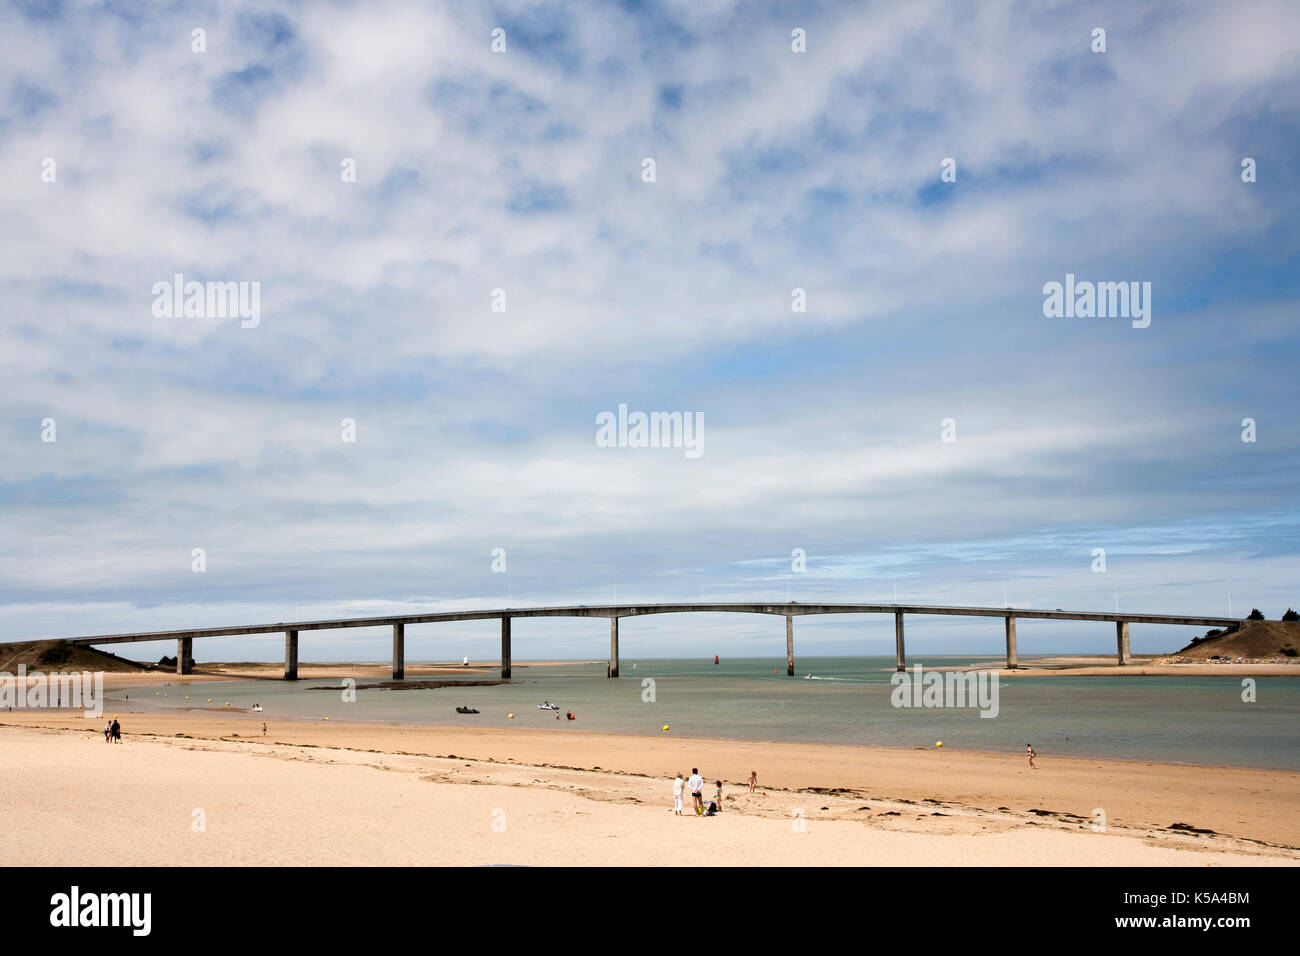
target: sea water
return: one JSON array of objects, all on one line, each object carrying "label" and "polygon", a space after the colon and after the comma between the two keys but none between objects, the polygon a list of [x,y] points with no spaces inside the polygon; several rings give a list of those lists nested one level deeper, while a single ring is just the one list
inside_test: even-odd
[{"label": "sea water", "polygon": [[[543,728],[562,734],[578,731],[659,735],[685,737],[931,748],[941,740],[945,748],[1021,753],[1028,742],[1041,756],[1062,755],[1300,770],[1300,675],[1255,677],[1255,702],[1244,702],[1240,676],[1001,676],[996,718],[981,718],[979,708],[898,708],[892,703],[894,660],[882,657],[799,658],[796,677],[786,677],[784,658],[741,658],[721,660],[624,659],[619,680],[607,680],[605,663],[532,666],[516,660],[509,684],[410,690],[361,689],[346,703],[340,686],[347,669],[329,678],[293,682],[258,680],[121,688],[106,693],[106,708],[130,693],[130,706],[169,710],[241,709],[260,702],[264,712],[238,715],[250,722],[296,719]],[[487,681],[499,678],[495,669],[480,674],[412,676],[406,682],[455,679]],[[972,663],[971,656],[910,658],[926,668]],[[537,707],[545,700],[560,706],[561,720]],[[479,715],[457,715],[456,706],[478,708]],[[378,683],[382,678],[356,677],[358,685]]]}]

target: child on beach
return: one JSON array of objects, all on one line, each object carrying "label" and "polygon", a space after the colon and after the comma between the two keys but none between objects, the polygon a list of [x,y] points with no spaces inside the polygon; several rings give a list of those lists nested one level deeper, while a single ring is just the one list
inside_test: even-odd
[{"label": "child on beach", "polygon": [[757,775],[756,770],[751,770],[748,780],[748,787],[751,795],[754,793],[757,781]]},{"label": "child on beach", "polygon": [[718,812],[720,812],[723,804],[722,785],[720,779],[715,782],[715,795],[714,800]]},{"label": "child on beach", "polygon": [[1037,768],[1034,762],[1036,757],[1036,753],[1030,744],[1027,744],[1027,753],[1029,766],[1032,770]]},{"label": "child on beach", "polygon": [[684,781],[680,772],[677,772],[673,785],[674,811],[675,815],[681,816],[683,808],[683,799]]}]

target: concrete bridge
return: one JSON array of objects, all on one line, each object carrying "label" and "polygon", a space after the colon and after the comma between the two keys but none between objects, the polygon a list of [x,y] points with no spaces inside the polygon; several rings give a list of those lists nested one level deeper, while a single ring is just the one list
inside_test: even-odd
[{"label": "concrete bridge", "polygon": [[795,616],[837,614],[892,614],[895,621],[897,670],[905,670],[904,615],[935,615],[1000,618],[1004,620],[1007,668],[1017,668],[1016,620],[1031,619],[1114,622],[1116,630],[1118,664],[1126,665],[1130,659],[1129,624],[1144,623],[1213,627],[1240,626],[1241,620],[1232,618],[1153,614],[887,604],[788,604],[729,603],[636,604],[480,610],[330,620],[77,637],[68,642],[79,645],[103,645],[176,639],[177,643],[177,674],[191,674],[193,663],[192,641],[199,638],[274,633],[285,634],[284,680],[297,680],[299,634],[304,631],[383,626],[392,627],[392,671],[394,680],[404,677],[404,642],[406,625],[494,619],[501,621],[501,678],[511,678],[511,621],[517,618],[564,617],[598,617],[610,620],[610,653],[607,677],[619,677],[619,620],[651,614],[704,613],[751,613],[785,617],[786,630],[787,674],[794,675],[794,620]]}]

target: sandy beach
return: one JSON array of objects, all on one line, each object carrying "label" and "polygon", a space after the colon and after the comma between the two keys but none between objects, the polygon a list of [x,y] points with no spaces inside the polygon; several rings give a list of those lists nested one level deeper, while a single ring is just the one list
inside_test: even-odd
[{"label": "sandy beach", "polygon": [[1168,655],[1135,655],[1122,667],[1112,655],[1047,655],[1034,657],[1022,657],[1014,670],[1006,668],[1004,658],[997,657],[962,665],[936,666],[928,669],[947,671],[995,671],[1002,677],[1015,676],[1228,676],[1233,677],[1262,676],[1300,676],[1300,662],[1295,660],[1241,661],[1209,661],[1172,658]]},{"label": "sandy beach", "polygon": [[[123,745],[105,745],[101,722],[48,712],[0,714],[0,738],[8,783],[0,797],[7,838],[0,847],[1,865],[525,864],[530,865],[1294,865],[1300,861],[1299,773],[1041,756],[1039,770],[1030,771],[1022,755],[730,741],[377,724],[274,721],[263,738],[258,715],[138,714],[122,710]],[[670,811],[672,774],[698,766],[708,782],[724,780],[725,812],[714,818],[675,817]],[[739,786],[752,768],[759,771],[760,794],[751,796]],[[1097,808],[1105,811],[1105,832],[1091,827]]]},{"label": "sandy beach", "polygon": [[[215,681],[260,679],[278,681],[284,679],[282,662],[247,662],[211,663],[197,665],[192,673],[180,676],[170,669],[142,670],[104,673],[105,686],[114,686],[181,684]],[[390,662],[336,663],[299,663],[298,674],[299,680],[314,680],[336,678],[341,675],[382,680],[391,679],[392,666]],[[461,677],[480,679],[499,675],[499,664],[495,662],[471,662],[467,665],[450,663],[406,664],[405,677]],[[604,665],[603,661],[538,661],[534,662],[513,662],[513,668],[525,673],[531,668],[550,668],[589,664]]]}]

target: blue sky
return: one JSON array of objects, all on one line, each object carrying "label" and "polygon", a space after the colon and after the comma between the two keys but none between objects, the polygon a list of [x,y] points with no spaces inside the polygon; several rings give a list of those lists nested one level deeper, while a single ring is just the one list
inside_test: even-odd
[{"label": "blue sky", "polygon": [[[0,11],[0,566],[0,639],[469,607],[693,598],[891,601],[1021,606],[1227,614],[1298,606],[1297,422],[1300,9],[1293,4],[770,4],[666,2],[574,7],[555,3],[92,4],[19,2]],[[783,627],[765,619],[684,618],[629,623],[623,641],[630,655],[781,654]],[[1152,320],[1045,318],[1043,285],[1078,279],[1152,283]],[[597,447],[596,415],[619,408],[702,413],[705,450]],[[155,317],[151,288],[179,272],[192,281],[260,283],[260,324],[219,317]],[[516,657],[600,656],[607,638],[599,622],[538,622],[516,632]],[[888,620],[802,623],[802,653],[889,653]],[[1000,626],[938,619],[908,627],[916,651],[996,652]],[[420,629],[407,640],[414,657],[492,653],[491,627]],[[1024,624],[1021,651],[1110,648],[1111,630]],[[348,632],[312,637],[304,659],[383,655],[384,636]],[[274,638],[207,643],[199,658],[274,656]],[[1135,651],[1167,649],[1190,634],[1134,627]],[[505,548],[508,573],[492,573],[492,549]],[[1242,158],[1256,160],[1257,182],[1242,182]],[[206,550],[207,571],[191,571],[193,548]],[[792,312],[792,289],[805,289],[807,311]],[[1091,50],[1095,27],[1107,30],[1106,52]],[[1256,420],[1256,441],[1242,442],[1242,419]]]}]

